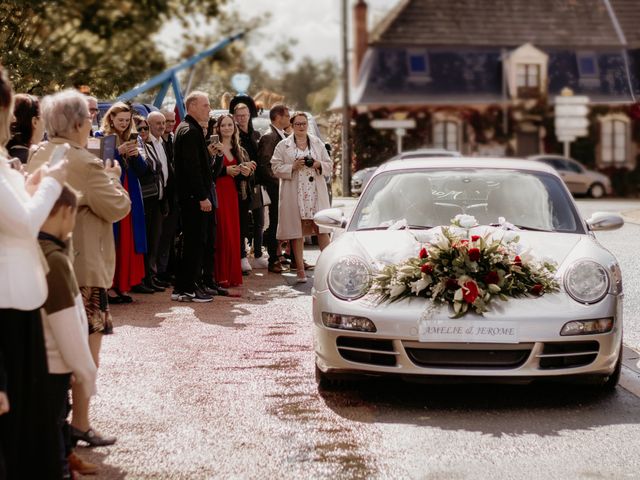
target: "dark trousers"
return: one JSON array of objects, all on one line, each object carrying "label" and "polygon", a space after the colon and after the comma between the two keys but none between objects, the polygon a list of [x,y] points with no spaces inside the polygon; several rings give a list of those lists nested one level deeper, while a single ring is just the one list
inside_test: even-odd
[{"label": "dark trousers", "polygon": [[249,238],[250,233],[249,224],[249,215],[251,203],[249,199],[243,200],[239,198],[239,209],[240,231],[240,248],[241,258],[245,258],[247,255],[245,244],[246,245],[245,239]]},{"label": "dark trousers", "polygon": [[39,310],[25,311],[10,309],[0,309],[0,358],[3,362],[10,408],[9,412],[0,416],[0,456],[4,457],[4,471],[0,470],[0,479],[19,479],[24,478],[57,479],[62,477],[62,470],[59,458],[59,439],[56,426],[48,412],[50,400],[47,395],[46,386],[48,372],[43,330]]},{"label": "dark trousers", "polygon": [[162,212],[160,206],[161,202],[157,196],[143,198],[145,217],[145,221],[147,241],[147,252],[144,257],[145,263],[145,274],[144,283],[150,285],[153,277],[157,274],[157,258],[163,222]]},{"label": "dark trousers", "polygon": [[213,208],[211,213],[204,216],[204,220],[207,224],[205,228],[205,242],[202,273],[201,280],[204,285],[213,286],[216,284],[215,275],[215,258],[216,236],[216,208]]},{"label": "dark trousers", "polygon": [[71,478],[67,458],[71,451],[70,436],[69,426],[66,419],[70,410],[68,394],[70,383],[71,373],[65,374],[48,374],[46,383],[47,397],[50,408],[51,421],[56,424],[59,441],[59,456],[62,468],[63,478]]},{"label": "dark trousers", "polygon": [[195,282],[201,278],[204,264],[204,256],[206,248],[207,238],[207,229],[211,224],[211,212],[204,212],[200,210],[199,202],[194,200],[185,200],[181,202],[181,214],[183,237],[182,256],[179,268],[176,286],[177,291],[185,293],[193,293],[195,290]]},{"label": "dark trousers", "polygon": [[253,228],[253,243],[254,257],[259,259],[262,255],[263,236],[264,222],[264,207],[260,207],[252,210]]},{"label": "dark trousers", "polygon": [[264,243],[266,244],[269,257],[269,263],[272,264],[278,261],[279,255],[279,243],[276,236],[278,221],[279,195],[279,186],[270,184],[265,186],[266,189],[272,203],[268,206],[269,216],[269,226],[264,233]]},{"label": "dark trousers", "polygon": [[179,226],[180,214],[177,199],[169,212],[163,220],[156,258],[156,269],[158,274],[175,273],[171,271],[171,261],[174,257],[174,248],[176,236],[179,231]]}]

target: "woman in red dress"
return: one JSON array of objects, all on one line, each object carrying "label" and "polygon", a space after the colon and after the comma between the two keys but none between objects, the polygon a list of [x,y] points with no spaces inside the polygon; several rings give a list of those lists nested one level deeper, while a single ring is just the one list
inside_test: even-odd
[{"label": "woman in red dress", "polygon": [[251,172],[249,167],[241,166],[242,160],[247,155],[245,150],[239,145],[239,136],[237,127],[231,115],[223,114],[218,119],[215,130],[222,142],[217,146],[224,156],[224,166],[221,174],[216,181],[216,188],[218,199],[216,230],[215,273],[216,280],[222,287],[242,285],[241,257],[240,252],[240,232],[238,194],[235,178],[239,175],[249,176]]}]

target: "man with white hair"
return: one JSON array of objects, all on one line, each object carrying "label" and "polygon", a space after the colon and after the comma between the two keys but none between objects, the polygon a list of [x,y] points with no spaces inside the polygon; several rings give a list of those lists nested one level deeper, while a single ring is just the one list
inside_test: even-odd
[{"label": "man with white hair", "polygon": [[91,117],[92,128],[90,132],[90,136],[94,136],[93,125],[95,124],[97,115],[99,113],[98,102],[97,98],[92,96],[87,95],[86,97],[89,113]]},{"label": "man with white hair", "polygon": [[167,188],[169,177],[173,175],[170,168],[162,139],[165,127],[165,117],[160,111],[154,111],[149,113],[146,120],[149,127],[149,134],[147,138],[147,151],[153,162],[157,165],[158,175],[153,179],[156,183],[158,192],[155,208],[145,209],[145,215],[147,239],[146,269],[145,286],[153,289],[166,288],[169,284],[157,279],[157,263],[159,243],[161,237],[164,217],[168,212],[168,201]]},{"label": "man with white hair", "polygon": [[176,288],[171,299],[188,302],[212,302],[213,296],[201,290],[196,284],[202,274],[206,241],[209,234],[207,227],[212,225],[212,217],[216,200],[209,151],[206,144],[203,130],[200,124],[208,122],[211,107],[207,93],[195,91],[186,96],[185,103],[187,114],[176,130],[174,142],[174,159],[178,193],[182,220],[183,238],[182,256],[177,277]]}]

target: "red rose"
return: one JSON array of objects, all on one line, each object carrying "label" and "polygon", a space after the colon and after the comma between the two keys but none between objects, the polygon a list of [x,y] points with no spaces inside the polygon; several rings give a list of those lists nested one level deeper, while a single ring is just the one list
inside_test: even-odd
[{"label": "red rose", "polygon": [[475,242],[478,241],[481,237],[478,235],[472,235],[471,240],[473,241],[471,242]]},{"label": "red rose", "polygon": [[520,266],[522,265],[522,261],[520,257],[516,255],[514,259],[514,264],[518,266]]},{"label": "red rose", "polygon": [[499,276],[497,272],[495,271],[491,271],[486,274],[484,278],[484,282],[487,284],[496,284],[500,281]]},{"label": "red rose", "polygon": [[419,258],[423,259],[428,257],[428,253],[426,249],[426,248],[423,247],[420,251],[419,254]]},{"label": "red rose", "polygon": [[540,296],[543,292],[543,285],[541,284],[535,284],[531,289],[530,292],[534,295]]},{"label": "red rose", "polygon": [[466,239],[461,239],[460,241],[460,245],[466,245],[470,242]]},{"label": "red rose", "polygon": [[457,290],[459,287],[457,280],[454,278],[448,278],[446,282],[446,288],[450,290]]},{"label": "red rose", "polygon": [[477,284],[473,281],[468,281],[464,283],[463,294],[463,298],[467,303],[472,304],[477,298],[479,293]]},{"label": "red rose", "polygon": [[431,264],[427,263],[426,263],[421,266],[421,271],[422,273],[431,274],[433,271],[433,267]]},{"label": "red rose", "polygon": [[470,248],[468,252],[469,258],[472,261],[476,261],[480,259],[480,249],[478,248]]}]

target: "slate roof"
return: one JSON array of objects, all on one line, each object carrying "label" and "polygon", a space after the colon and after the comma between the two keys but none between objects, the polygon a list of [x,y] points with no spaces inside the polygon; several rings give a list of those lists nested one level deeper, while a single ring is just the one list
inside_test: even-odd
[{"label": "slate roof", "polygon": [[[515,47],[530,41],[534,46],[561,47],[573,46],[582,48],[620,47],[620,42],[603,0],[402,0],[372,32],[371,45],[489,46]],[[640,2],[636,0],[610,0],[631,48],[640,47]]]}]

